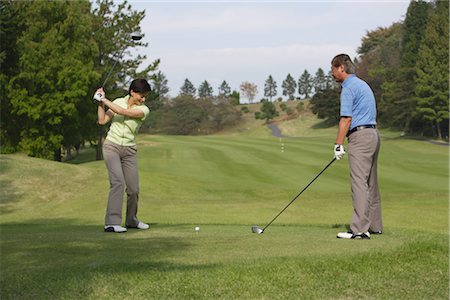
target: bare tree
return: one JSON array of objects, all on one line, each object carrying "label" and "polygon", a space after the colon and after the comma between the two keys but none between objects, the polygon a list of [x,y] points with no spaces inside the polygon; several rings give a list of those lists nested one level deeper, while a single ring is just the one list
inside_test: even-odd
[{"label": "bare tree", "polygon": [[253,101],[258,92],[257,85],[253,83],[247,82],[243,82],[240,86],[240,90],[244,95],[244,97],[248,99],[249,103],[253,103]]}]

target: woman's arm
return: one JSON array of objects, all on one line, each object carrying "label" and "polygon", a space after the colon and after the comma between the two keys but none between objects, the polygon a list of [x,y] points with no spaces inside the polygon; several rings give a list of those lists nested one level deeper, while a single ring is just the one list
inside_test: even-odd
[{"label": "woman's arm", "polygon": [[[110,121],[114,114],[113,113],[109,111],[105,112],[105,105],[103,102],[99,102],[98,105],[98,124],[101,125],[107,124]],[[104,98],[104,93],[103,88],[99,88],[96,92],[102,94]]]},{"label": "woman's arm", "polygon": [[142,110],[138,109],[127,109],[120,106],[116,104],[105,98],[102,99],[103,104],[109,107],[111,111],[112,111],[117,114],[125,116],[132,118],[135,118],[140,119],[144,117],[144,113]]},{"label": "woman's arm", "polygon": [[108,123],[112,118],[114,114],[114,113],[110,111],[106,111],[105,113],[105,107],[104,103],[99,103],[98,108],[98,124],[103,125]]}]

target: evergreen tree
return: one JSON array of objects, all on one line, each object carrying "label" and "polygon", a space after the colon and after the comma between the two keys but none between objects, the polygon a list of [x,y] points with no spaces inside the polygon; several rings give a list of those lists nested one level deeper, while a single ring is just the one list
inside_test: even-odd
[{"label": "evergreen tree", "polygon": [[201,83],[198,90],[198,94],[200,98],[205,98],[214,96],[213,95],[213,89],[209,83],[205,80],[205,81]]},{"label": "evergreen tree", "polygon": [[283,96],[288,96],[288,99],[293,101],[295,92],[296,92],[297,86],[295,79],[294,79],[289,73],[284,81],[283,80],[282,86],[283,92]]},{"label": "evergreen tree", "polygon": [[197,91],[196,90],[193,84],[186,78],[183,85],[180,89],[180,94],[179,92],[180,97],[181,95],[195,97]]},{"label": "evergreen tree", "polygon": [[331,69],[325,77],[325,90],[335,90],[339,88],[339,85],[334,78],[332,74]]},{"label": "evergreen tree", "polygon": [[239,105],[240,103],[240,93],[238,91],[234,90],[233,91],[230,95],[230,100],[231,104],[235,105]]},{"label": "evergreen tree", "polygon": [[269,97],[269,100],[272,101],[272,97],[275,97],[277,94],[277,84],[276,82],[270,74],[269,76],[265,83],[264,94],[265,97]]},{"label": "evergreen tree", "polygon": [[319,118],[324,119],[325,124],[331,126],[339,124],[339,91],[332,89],[327,89],[325,90],[321,90],[316,93],[312,98],[310,102],[312,112],[318,116]]},{"label": "evergreen tree", "polygon": [[316,94],[318,91],[325,90],[327,87],[327,81],[326,76],[323,70],[324,69],[319,68],[316,73],[314,78],[313,79],[313,87]]},{"label": "evergreen tree", "polygon": [[300,95],[305,95],[305,99],[309,97],[311,93],[312,89],[312,80],[311,76],[307,70],[305,69],[298,81],[298,90]]},{"label": "evergreen tree", "polygon": [[391,119],[390,123],[406,132],[413,131],[414,123],[414,119],[417,103],[415,93],[416,72],[415,67],[421,42],[423,38],[426,25],[428,21],[431,4],[423,1],[411,1],[406,16],[403,26],[403,34],[401,38],[402,42],[400,52],[400,66],[392,68],[383,86],[383,110],[389,115],[383,119]]},{"label": "evergreen tree", "polygon": [[219,91],[219,96],[228,97],[231,95],[231,89],[229,85],[226,81],[223,81],[218,89]]},{"label": "evergreen tree", "polygon": [[168,82],[167,78],[163,72],[159,71],[153,76],[152,80],[152,87],[154,91],[158,96],[160,98],[167,98],[167,95],[169,91]]},{"label": "evergreen tree", "polygon": [[416,68],[417,74],[415,91],[417,102],[417,106],[416,110],[418,114],[423,120],[432,122],[433,126],[436,130],[437,136],[440,140],[442,137],[441,126],[448,135],[449,105],[449,76],[448,72],[449,60],[449,17],[448,13],[449,9],[449,1],[437,1],[425,30],[419,51]]},{"label": "evergreen tree", "polygon": [[269,101],[264,101],[260,109],[260,111],[255,113],[255,118],[258,119],[265,120],[266,122],[267,123],[274,118],[280,114],[276,111],[276,107],[274,103]]}]

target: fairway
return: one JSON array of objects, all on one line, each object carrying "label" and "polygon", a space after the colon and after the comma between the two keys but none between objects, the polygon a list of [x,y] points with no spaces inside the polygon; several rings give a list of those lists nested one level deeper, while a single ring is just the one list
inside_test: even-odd
[{"label": "fairway", "polygon": [[21,154],[0,156],[1,204],[1,299],[362,299],[449,299],[448,252],[449,248],[448,197],[448,147],[425,142],[397,138],[387,133],[383,135],[379,164],[379,182],[381,191],[385,232],[369,241],[354,241],[335,239],[338,231],[345,231],[352,212],[347,157],[333,164],[261,235],[251,233],[251,225],[264,226],[332,160],[333,132],[324,129],[320,134],[278,139],[269,135],[255,136],[251,134],[206,136],[199,137],[139,135],[138,152],[140,179],[139,219],[152,225],[149,231],[130,230],[125,234],[108,234],[101,231],[109,186],[104,161],[64,164],[27,157]]}]

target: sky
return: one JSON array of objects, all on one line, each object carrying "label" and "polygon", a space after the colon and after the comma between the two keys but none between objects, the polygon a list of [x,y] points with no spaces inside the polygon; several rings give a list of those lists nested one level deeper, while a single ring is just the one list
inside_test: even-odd
[{"label": "sky", "polygon": [[146,65],[156,59],[161,59],[159,68],[167,77],[170,90],[169,95],[173,97],[177,96],[186,78],[190,80],[197,89],[204,80],[208,81],[216,94],[221,83],[225,80],[233,90],[239,91],[240,84],[245,81],[256,83],[259,93],[255,100],[259,101],[264,95],[264,83],[271,74],[278,86],[278,98],[282,93],[281,84],[289,73],[297,80],[306,69],[313,76],[320,67],[328,74],[331,59],[337,54],[348,53],[353,59],[357,54],[357,49],[367,32],[404,20],[409,3],[409,0],[337,1],[308,1],[304,0],[290,1],[160,1],[130,0],[133,9],[146,12],[146,16],[141,23],[141,29],[145,36],[143,41],[149,43],[149,47],[140,49],[138,53],[147,55]]}]

